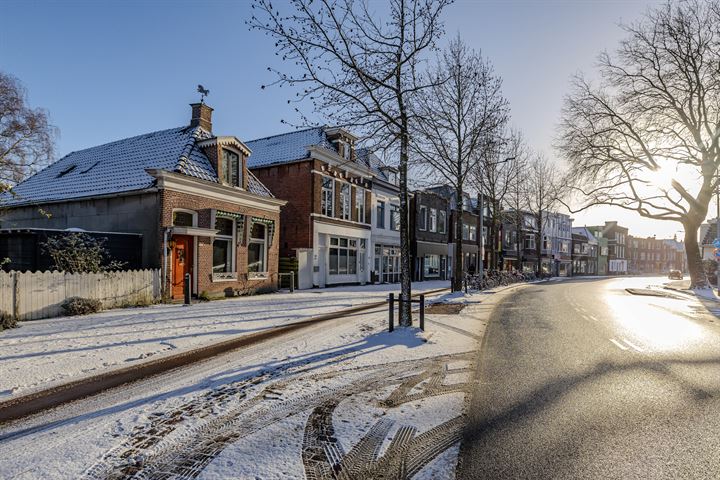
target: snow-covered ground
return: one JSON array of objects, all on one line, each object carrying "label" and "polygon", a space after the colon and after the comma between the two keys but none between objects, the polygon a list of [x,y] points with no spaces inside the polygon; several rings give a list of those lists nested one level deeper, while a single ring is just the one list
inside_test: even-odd
[{"label": "snow-covered ground", "polygon": [[[398,292],[400,286],[385,284],[308,290],[242,297],[197,304],[187,307],[179,304],[159,305],[143,308],[118,309],[87,316],[54,318],[42,320],[22,322],[19,328],[0,332],[0,400],[81,377],[99,373],[103,370],[127,366],[152,356],[178,352],[234,337],[244,335],[318,315],[330,313],[361,304],[382,300],[391,292]],[[413,283],[413,289],[418,292],[448,287],[449,281]]]},{"label": "snow-covered ground", "polygon": [[452,294],[447,299],[466,307],[457,315],[426,314],[426,332],[413,328],[399,328],[388,334],[386,312],[368,312],[316,325],[167,374],[104,393],[0,429],[0,478],[127,478],[137,474],[139,478],[331,479],[339,469],[355,479],[375,478],[380,471],[395,479],[403,468],[409,479],[453,479],[467,393],[471,391],[473,366],[492,306],[520,285],[498,293]]}]

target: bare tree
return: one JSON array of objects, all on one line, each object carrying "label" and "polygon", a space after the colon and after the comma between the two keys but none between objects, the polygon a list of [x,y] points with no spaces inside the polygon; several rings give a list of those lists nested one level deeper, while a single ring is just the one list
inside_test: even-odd
[{"label": "bare tree", "polygon": [[566,155],[571,165],[569,180],[579,194],[580,204],[570,211],[576,212],[594,205],[612,205],[635,212],[644,217],[659,220],[680,222],[684,228],[686,253],[693,287],[706,286],[697,239],[698,228],[706,217],[713,191],[717,186],[716,174],[720,161],[720,73],[720,2],[689,0],[684,2],[670,3],[650,11],[637,23],[623,27],[627,34],[614,55],[602,54],[599,58],[600,83],[596,87],[582,77],[575,78],[573,91],[566,99],[563,112],[559,147]]},{"label": "bare tree", "polygon": [[490,150],[486,153],[471,174],[470,180],[475,189],[484,196],[483,203],[488,203],[490,216],[490,224],[488,225],[489,239],[488,247],[492,253],[489,259],[489,268],[494,269],[500,269],[498,251],[498,238],[503,220],[503,210],[513,203],[510,195],[513,190],[517,193],[517,204],[521,207],[523,197],[519,190],[522,186],[527,153],[527,148],[520,132],[512,131],[505,135],[506,140],[496,148]]},{"label": "bare tree", "polygon": [[[284,13],[273,6],[269,0],[255,0],[253,4],[254,14],[248,23],[251,28],[264,32],[275,40],[278,54],[293,65],[292,73],[276,71],[276,85],[298,87],[297,102],[312,102],[315,111],[335,125],[350,126],[383,149],[399,149],[401,272],[401,297],[409,301],[411,293],[411,267],[407,173],[413,96],[429,86],[421,81],[417,72],[426,52],[432,49],[442,33],[441,13],[451,0],[390,0],[382,13],[371,12],[369,4],[363,0],[292,0]],[[401,302],[400,325],[411,325],[410,302]]]},{"label": "bare tree", "polygon": [[537,257],[536,272],[539,276],[542,272],[542,243],[548,216],[556,210],[562,199],[562,178],[556,165],[552,163],[542,154],[535,154],[529,165],[523,189],[526,209],[532,219],[535,239],[535,252]]},{"label": "bare tree", "polygon": [[502,81],[495,73],[491,64],[478,53],[471,49],[457,36],[442,54],[428,83],[434,85],[416,96],[417,121],[413,125],[413,152],[418,160],[429,166],[437,175],[453,189],[456,214],[454,241],[455,259],[453,269],[454,287],[459,290],[462,284],[463,266],[462,237],[464,196],[471,172],[477,169],[485,153],[499,143],[500,134],[509,117],[509,106],[501,91]]},{"label": "bare tree", "polygon": [[8,74],[0,72],[0,193],[8,191],[16,184],[49,162],[52,158],[54,142],[56,131],[49,123],[47,113],[41,109],[32,109],[27,105],[26,92],[18,79]]}]

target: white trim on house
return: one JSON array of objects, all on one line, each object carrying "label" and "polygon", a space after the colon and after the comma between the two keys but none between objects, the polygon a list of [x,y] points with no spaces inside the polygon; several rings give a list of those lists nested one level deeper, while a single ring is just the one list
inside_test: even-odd
[{"label": "white trim on house", "polygon": [[233,136],[218,136],[197,142],[198,147],[206,147],[219,145],[222,147],[233,146],[246,156],[251,156],[251,150],[241,141],[237,137]]},{"label": "white trim on house", "polygon": [[312,159],[316,159],[327,163],[330,165],[340,168],[355,175],[365,178],[371,178],[374,176],[373,172],[368,169],[361,166],[355,162],[349,161],[338,154],[331,151],[326,148],[317,146],[309,146],[308,150]]},{"label": "white trim on house", "polygon": [[280,207],[286,205],[286,201],[273,198],[260,196],[235,187],[227,186],[168,171],[153,169],[147,169],[147,173],[157,179],[158,188],[165,189],[227,202],[246,207],[259,209],[275,213],[280,211]]},{"label": "white trim on house", "polygon": [[198,236],[203,237],[207,237],[214,238],[217,234],[217,230],[209,228],[195,227],[188,227],[173,226],[171,229],[171,234],[178,235]]}]

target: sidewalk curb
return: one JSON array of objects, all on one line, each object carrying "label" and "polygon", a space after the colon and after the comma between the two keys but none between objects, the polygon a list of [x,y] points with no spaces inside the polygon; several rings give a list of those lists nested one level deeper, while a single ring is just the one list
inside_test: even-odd
[{"label": "sidewalk curb", "polygon": [[664,284],[663,289],[671,290],[678,293],[682,294],[699,301],[702,303],[704,301],[711,302],[716,304],[720,303],[720,299],[713,299],[700,296],[682,289],[665,285]]},{"label": "sidewalk curb", "polygon": [[[315,324],[344,317],[350,314],[371,310],[388,304],[384,300],[356,306],[285,325],[211,344],[134,365],[79,379],[0,402],[0,425],[5,422],[21,418],[74,400],[93,395],[105,390],[207,359],[242,347],[261,342],[274,337]],[[422,292],[425,295],[432,295],[449,290],[449,287]]]}]

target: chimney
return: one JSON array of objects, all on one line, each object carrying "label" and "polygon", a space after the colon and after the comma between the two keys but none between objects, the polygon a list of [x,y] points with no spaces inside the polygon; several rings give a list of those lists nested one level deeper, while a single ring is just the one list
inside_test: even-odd
[{"label": "chimney", "polygon": [[208,132],[212,133],[212,113],[213,109],[207,105],[201,102],[202,103],[196,103],[190,104],[192,108],[192,116],[190,124],[191,127],[195,127],[199,126]]}]

